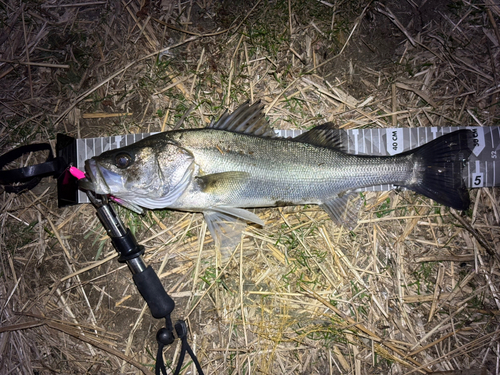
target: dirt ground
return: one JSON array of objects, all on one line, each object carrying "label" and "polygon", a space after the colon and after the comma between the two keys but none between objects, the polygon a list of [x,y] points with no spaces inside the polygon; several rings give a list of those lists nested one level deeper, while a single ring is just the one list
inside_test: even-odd
[{"label": "dirt ground", "polygon": [[[439,127],[446,126],[499,126],[498,87],[500,2],[488,1],[266,1],[140,1],[27,2],[1,1],[0,7],[0,153],[23,145],[48,141],[55,149],[57,133],[82,138],[202,127],[246,101],[262,100],[268,120],[275,129],[306,129],[330,121],[344,129]],[[219,260],[201,214],[158,209],[139,215],[119,206],[115,210],[145,248],[145,262],[153,266],[176,305],[172,320],[185,319],[189,326],[189,340],[206,374],[500,374],[499,310],[500,190],[492,186],[470,190],[471,209],[460,213],[409,191],[369,192],[364,194],[358,224],[351,230],[334,225],[325,212],[315,206],[256,209],[266,226],[248,225],[241,245],[229,260]],[[152,318],[125,265],[121,264],[91,204],[58,207],[56,181],[48,177],[32,190],[17,194],[2,191],[0,217],[0,374],[103,374],[154,373],[157,331],[163,323]],[[163,352],[171,374],[180,352],[178,340]],[[46,155],[27,155],[5,168],[16,168],[44,160]],[[193,364],[186,359],[182,374],[196,373]]]}]

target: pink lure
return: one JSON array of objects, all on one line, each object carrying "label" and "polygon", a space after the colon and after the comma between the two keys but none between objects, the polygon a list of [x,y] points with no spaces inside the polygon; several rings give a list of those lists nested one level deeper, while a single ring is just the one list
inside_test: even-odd
[{"label": "pink lure", "polygon": [[73,176],[79,180],[84,178],[86,177],[84,172],[83,172],[77,168],[72,166],[73,167],[70,167],[69,171]]}]

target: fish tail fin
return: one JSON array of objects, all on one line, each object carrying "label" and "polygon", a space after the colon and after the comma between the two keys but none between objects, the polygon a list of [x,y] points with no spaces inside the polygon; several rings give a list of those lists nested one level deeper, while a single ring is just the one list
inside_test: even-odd
[{"label": "fish tail fin", "polygon": [[473,149],[473,133],[469,130],[463,129],[442,136],[414,150],[409,151],[408,154],[413,154],[414,166],[416,170],[420,171],[420,176],[406,186],[407,188],[432,199],[438,203],[460,210],[467,210],[470,204],[470,198],[463,177],[463,169],[466,162]]}]

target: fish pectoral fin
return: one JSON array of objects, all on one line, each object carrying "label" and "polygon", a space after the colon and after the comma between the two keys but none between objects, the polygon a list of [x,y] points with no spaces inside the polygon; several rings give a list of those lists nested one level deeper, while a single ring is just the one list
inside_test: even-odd
[{"label": "fish pectoral fin", "polygon": [[215,242],[216,251],[221,251],[223,258],[227,258],[241,241],[242,233],[246,226],[246,222],[248,221],[256,223],[260,225],[264,225],[264,222],[256,215],[244,209],[229,207],[213,207],[209,210],[203,211],[207,226]]},{"label": "fish pectoral fin", "polygon": [[234,171],[230,171],[228,172],[216,173],[197,177],[196,179],[202,191],[206,193],[221,194],[232,191],[238,190],[244,187],[249,181],[250,177],[250,173],[246,172]]},{"label": "fish pectoral fin", "polygon": [[329,122],[324,124],[317,126],[310,130],[297,136],[293,140],[313,145],[322,147],[333,148],[343,152],[347,152],[347,136],[334,124]]},{"label": "fish pectoral fin", "polygon": [[328,213],[333,222],[337,225],[342,226],[342,225],[351,230],[356,226],[358,219],[358,214],[361,203],[361,199],[355,199],[358,193],[352,192],[347,192],[347,193],[340,195],[321,204],[320,207]]}]

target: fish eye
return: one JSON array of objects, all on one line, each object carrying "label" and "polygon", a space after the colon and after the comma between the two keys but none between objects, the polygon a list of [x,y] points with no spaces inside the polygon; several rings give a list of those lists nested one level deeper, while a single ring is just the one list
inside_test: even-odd
[{"label": "fish eye", "polygon": [[124,169],[128,167],[132,164],[133,160],[132,156],[130,154],[122,152],[122,153],[117,154],[115,158],[115,166],[121,169]]}]

